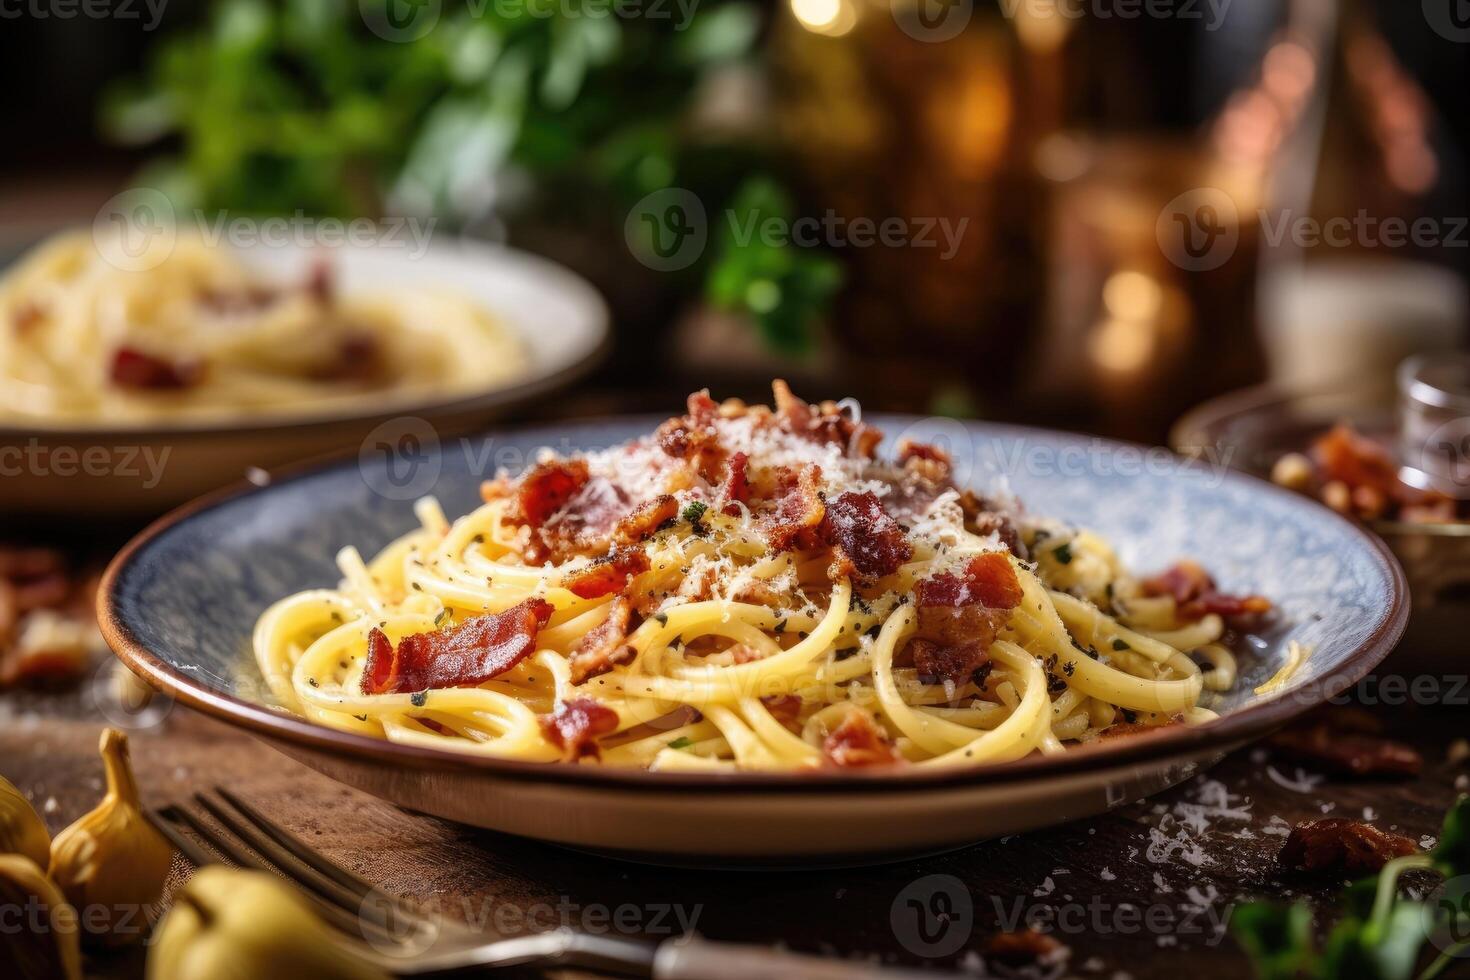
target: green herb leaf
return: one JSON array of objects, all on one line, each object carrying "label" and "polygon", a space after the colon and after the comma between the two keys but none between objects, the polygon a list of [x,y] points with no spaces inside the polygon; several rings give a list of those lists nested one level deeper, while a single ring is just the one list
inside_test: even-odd
[{"label": "green herb leaf", "polygon": [[1445,818],[1437,844],[1430,853],[1436,868],[1447,877],[1470,874],[1470,795],[1461,795],[1451,807]]},{"label": "green herb leaf", "polygon": [[686,505],[681,514],[682,519],[691,524],[697,524],[703,517],[708,509],[708,505],[700,501],[694,501]]},{"label": "green herb leaf", "polygon": [[668,743],[667,747],[673,749],[684,749],[694,744],[694,740],[687,736],[682,736]]},{"label": "green herb leaf", "polygon": [[1236,908],[1230,919],[1230,929],[1236,940],[1250,956],[1260,980],[1293,980],[1308,973],[1315,958],[1312,937],[1312,918],[1310,909],[1304,904],[1284,905],[1264,902],[1244,904]]}]

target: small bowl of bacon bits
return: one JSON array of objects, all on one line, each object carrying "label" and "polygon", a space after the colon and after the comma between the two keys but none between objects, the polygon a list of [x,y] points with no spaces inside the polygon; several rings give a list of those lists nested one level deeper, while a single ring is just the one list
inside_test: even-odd
[{"label": "small bowl of bacon bits", "polygon": [[1227,395],[1198,406],[1181,419],[1170,436],[1173,449],[1204,464],[1243,470],[1319,500],[1322,504],[1369,527],[1389,545],[1406,572],[1411,591],[1412,619],[1395,661],[1417,660],[1426,665],[1464,659],[1462,637],[1470,622],[1470,357],[1438,355],[1432,360],[1414,357],[1400,366],[1395,383],[1290,392],[1267,386]]}]

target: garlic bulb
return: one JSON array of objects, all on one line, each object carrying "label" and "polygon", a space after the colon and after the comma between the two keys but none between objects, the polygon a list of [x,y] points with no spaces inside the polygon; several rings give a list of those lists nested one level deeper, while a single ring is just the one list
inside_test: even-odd
[{"label": "garlic bulb", "polygon": [[0,962],[10,969],[5,976],[25,980],[81,980],[81,961],[76,913],[35,862],[19,854],[0,854],[0,909],[20,910],[18,921],[13,919],[0,929]]},{"label": "garlic bulb", "polygon": [[254,980],[263,976],[275,980],[387,980],[388,974],[369,963],[350,943],[323,924],[303,897],[269,873],[211,866],[200,869],[176,896],[172,907],[159,925],[148,958],[146,980]]},{"label": "garlic bulb", "polygon": [[49,862],[50,835],[44,822],[21,792],[4,777],[0,775],[0,854],[12,853],[24,856],[44,868]]},{"label": "garlic bulb", "polygon": [[106,771],[108,792],[98,807],[58,834],[51,846],[49,875],[80,914],[86,929],[85,940],[117,946],[143,936],[152,908],[161,897],[172,861],[173,848],[144,817],[129,761],[126,735],[110,727],[102,733],[100,748]]}]

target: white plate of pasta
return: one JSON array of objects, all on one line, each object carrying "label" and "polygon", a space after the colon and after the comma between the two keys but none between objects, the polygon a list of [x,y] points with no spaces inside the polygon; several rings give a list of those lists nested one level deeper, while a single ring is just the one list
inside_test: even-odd
[{"label": "white plate of pasta", "polygon": [[0,277],[0,448],[7,463],[3,502],[9,509],[66,513],[155,513],[258,469],[357,445],[377,424],[395,417],[420,417],[443,430],[484,422],[497,410],[572,379],[591,364],[605,342],[608,316],[600,298],[582,279],[548,261],[507,248],[461,240],[427,241],[413,248],[389,234],[327,246],[262,241],[236,247],[197,231],[172,230],[138,241],[99,230],[60,233],[15,259]]},{"label": "white plate of pasta", "polygon": [[[777,382],[773,409],[696,394],[675,418],[501,433],[433,457],[412,506],[368,463],[320,471],[191,507],[136,540],[109,569],[100,601],[104,635],[136,672],[185,701],[246,727],[332,776],[432,814],[551,841],[661,859],[841,860],[944,847],[1082,816],[1168,786],[1359,679],[1393,646],[1407,614],[1401,571],[1379,543],[1336,515],[1253,479],[1182,463],[1162,453],[1078,436],[946,420],[863,419],[854,403],[806,404]],[[209,547],[226,527],[255,529]]]}]

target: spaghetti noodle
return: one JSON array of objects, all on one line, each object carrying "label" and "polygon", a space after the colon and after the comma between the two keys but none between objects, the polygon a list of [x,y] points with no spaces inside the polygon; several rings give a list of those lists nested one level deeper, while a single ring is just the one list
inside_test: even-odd
[{"label": "spaghetti noodle", "polygon": [[280,600],[259,619],[253,642],[259,667],[281,705],[323,725],[401,743],[527,760],[574,760],[666,770],[788,770],[824,766],[950,766],[1001,762],[1139,728],[1202,721],[1215,716],[1201,702],[1234,683],[1235,659],[1223,641],[1228,622],[1265,614],[1265,599],[1223,595],[1196,565],[1185,563],[1152,580],[1134,579],[1096,535],[1023,515],[1012,501],[986,501],[953,485],[948,454],[933,445],[901,444],[892,463],[875,457],[880,434],[837,405],[809,406],[777,381],[775,410],[692,395],[688,412],[634,443],[567,459],[545,454],[518,480],[503,476],[483,486],[484,505],[451,523],[432,498],[417,504],[420,526],[366,563],[351,546],[340,552],[341,584]]}]

